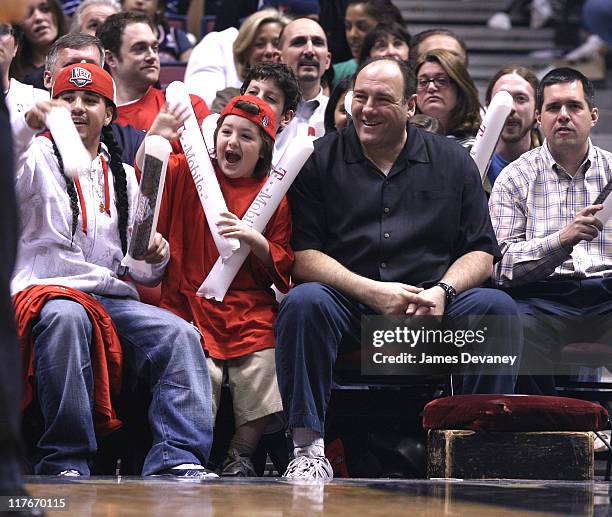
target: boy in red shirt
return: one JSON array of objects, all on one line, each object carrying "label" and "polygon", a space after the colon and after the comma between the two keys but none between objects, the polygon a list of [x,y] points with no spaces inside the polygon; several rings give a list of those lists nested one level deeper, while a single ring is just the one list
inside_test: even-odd
[{"label": "boy in red shirt", "polygon": [[[219,234],[237,238],[251,247],[252,252],[237,274],[222,303],[199,297],[195,294],[219,257],[211,232],[206,219],[184,155],[171,155],[168,167],[165,195],[171,199],[172,217],[162,214],[157,229],[169,239],[172,253],[164,278],[160,306],[171,310],[188,321],[193,321],[203,335],[213,390],[213,412],[217,409],[224,370],[227,370],[234,406],[236,428],[221,475],[254,476],[255,472],[250,459],[264,430],[283,409],[276,379],[274,351],[275,342],[273,328],[278,307],[271,287],[272,282],[282,292],[289,290],[289,275],[293,260],[293,253],[290,247],[291,223],[288,201],[284,198],[268,223],[263,235],[240,220],[265,183],[271,164],[276,125],[274,112],[266,102],[254,96],[247,95],[234,98],[221,113],[214,136],[216,147],[214,165],[217,178],[228,207],[219,224]],[[172,111],[164,108],[150,129],[149,134],[172,135],[178,122]]]}]

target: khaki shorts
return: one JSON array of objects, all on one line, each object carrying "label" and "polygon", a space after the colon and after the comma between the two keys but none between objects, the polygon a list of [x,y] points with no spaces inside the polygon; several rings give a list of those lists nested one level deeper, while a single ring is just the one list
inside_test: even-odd
[{"label": "khaki shorts", "polygon": [[213,416],[216,417],[220,396],[224,369],[227,369],[229,386],[232,397],[235,422],[235,426],[238,427],[246,423],[271,414],[282,412],[282,403],[276,377],[275,358],[275,348],[267,348],[238,358],[223,360],[208,357],[207,362],[209,374],[211,380],[212,394]]}]

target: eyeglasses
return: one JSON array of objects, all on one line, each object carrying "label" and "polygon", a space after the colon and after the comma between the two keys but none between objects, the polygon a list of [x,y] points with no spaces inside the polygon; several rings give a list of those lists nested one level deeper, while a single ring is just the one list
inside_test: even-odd
[{"label": "eyeglasses", "polygon": [[1,36],[12,35],[13,33],[13,29],[11,25],[7,24],[0,24],[0,38]]},{"label": "eyeglasses", "polygon": [[424,77],[417,80],[417,91],[423,91],[427,89],[432,82],[438,89],[446,89],[452,84],[452,80],[447,76],[438,76],[431,78],[426,78]]}]

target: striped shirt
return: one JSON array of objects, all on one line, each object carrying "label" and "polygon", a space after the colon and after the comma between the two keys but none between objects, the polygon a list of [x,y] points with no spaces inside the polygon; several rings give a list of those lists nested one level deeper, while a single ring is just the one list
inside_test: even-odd
[{"label": "striped shirt", "polygon": [[581,279],[595,277],[612,277],[612,219],[607,222],[602,232],[591,242],[581,241],[573,249],[562,247],[560,239],[560,230],[570,223],[578,211],[593,203],[603,189],[612,179],[612,154],[593,145],[589,139],[589,150],[586,158],[573,177],[557,164],[548,149],[547,143],[524,154],[505,168],[495,182],[489,202],[490,215],[503,257],[495,266],[493,276],[495,283],[501,287],[511,287],[545,279],[549,277]]}]

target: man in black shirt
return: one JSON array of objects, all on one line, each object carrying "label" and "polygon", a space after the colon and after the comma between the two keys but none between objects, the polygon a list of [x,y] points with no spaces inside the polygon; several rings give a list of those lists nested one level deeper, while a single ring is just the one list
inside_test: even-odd
[{"label": "man in black shirt", "polygon": [[[360,341],[360,319],[363,314],[451,317],[466,315],[503,316],[495,334],[504,336],[502,349],[519,353],[523,341],[514,301],[500,290],[476,288],[490,277],[494,259],[501,257],[488,215],[487,202],[475,164],[464,149],[443,137],[406,125],[415,110],[415,81],[412,72],[403,64],[390,58],[379,58],[361,67],[356,75],[352,108],[354,125],[315,141],[315,150],[297,178],[290,192],[294,230],[292,243],[296,257],[292,277],[299,285],[288,294],[278,314],[276,359],[278,381],[294,441],[295,457],[284,476],[305,479],[330,479],[332,470],[324,456],[322,435],[332,381],[332,373],[339,346]],[[463,393],[513,393],[515,375],[473,375],[464,377]]]}]

